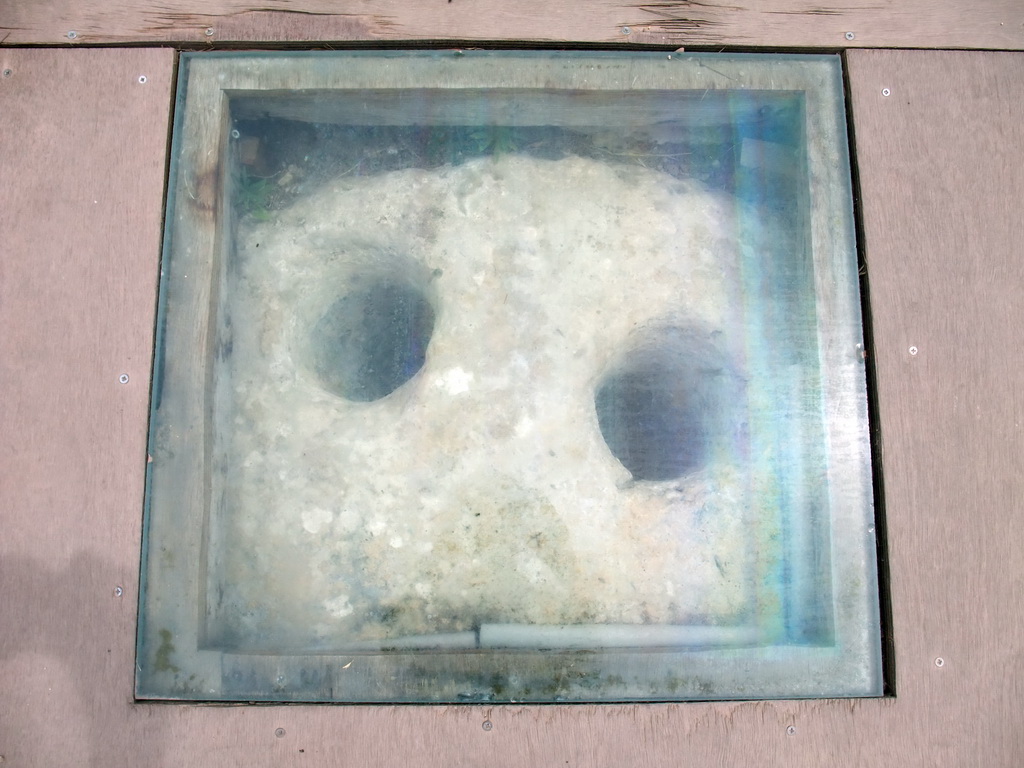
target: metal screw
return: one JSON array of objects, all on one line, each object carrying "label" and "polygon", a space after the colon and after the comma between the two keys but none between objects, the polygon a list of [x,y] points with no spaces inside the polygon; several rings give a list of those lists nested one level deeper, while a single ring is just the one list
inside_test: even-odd
[{"label": "metal screw", "polygon": [[240,133],[238,129],[233,129],[230,134],[232,139],[236,139],[240,138]]},{"label": "metal screw", "polygon": [[119,377],[118,381],[122,384],[127,384],[129,381],[129,375],[126,373],[122,373]]},{"label": "metal screw", "polygon": [[911,346],[908,351],[911,356],[915,356],[917,355],[919,350],[916,346]]},{"label": "metal screw", "polygon": [[493,726],[492,722],[488,720],[486,720],[482,723],[482,727],[484,731],[488,731],[492,730]]},{"label": "metal screw", "polygon": [[632,32],[631,31],[630,27],[626,26],[622,27],[621,32],[624,35],[628,35]]},{"label": "metal screw", "polygon": [[851,41],[855,39],[855,33],[851,31],[849,31],[845,33],[845,39]]},{"label": "metal screw", "polygon": [[277,728],[274,733],[277,738],[281,738],[285,736],[286,732],[284,728]]},{"label": "metal screw", "polygon": [[72,40],[76,39],[78,36],[76,31],[72,30],[67,32],[67,37]]},{"label": "metal screw", "polygon": [[940,668],[944,666],[944,659],[941,657],[937,657],[934,662],[936,667],[940,667]]},{"label": "metal screw", "polygon": [[120,586],[116,586],[114,589],[114,595],[117,597],[121,597],[123,594],[123,588]]},{"label": "metal screw", "polygon": [[889,88],[883,88],[880,93],[884,96],[882,97],[887,97],[891,95],[891,92]]},{"label": "metal screw", "polygon": [[13,70],[9,68],[5,68],[2,73],[4,78],[8,78],[12,76],[13,72]]},{"label": "metal screw", "polygon": [[791,736],[796,734],[796,727],[793,725],[789,725],[786,730],[787,734]]},{"label": "metal screw", "polygon": [[137,81],[141,84],[145,84],[147,81],[147,77],[144,75],[140,75]]},{"label": "metal screw", "polygon": [[213,36],[215,30],[211,27],[207,27],[203,33],[207,36]]}]

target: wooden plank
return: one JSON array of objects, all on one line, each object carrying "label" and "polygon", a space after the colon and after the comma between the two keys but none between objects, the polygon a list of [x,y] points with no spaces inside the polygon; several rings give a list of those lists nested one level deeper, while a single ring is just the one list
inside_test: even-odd
[{"label": "wooden plank", "polygon": [[0,539],[0,668],[8,681],[0,694],[0,752],[11,765],[51,765],[65,762],[74,749],[91,765],[104,733],[123,721],[132,694],[135,623],[151,358],[161,224],[161,209],[174,58],[172,50],[4,50],[0,50],[0,256],[0,512],[3,521]]},{"label": "wooden plank", "polygon": [[1024,195],[1024,55],[880,51],[850,53],[849,62],[872,318],[887,509],[898,697],[918,707],[934,749],[951,750],[945,764],[1021,765],[1024,750],[1018,724],[1023,692],[1016,682],[1024,670],[1024,628],[1013,615],[1024,580],[1024,534],[1014,521],[1024,490],[1024,459],[1019,451],[1023,403],[1019,383],[1024,357],[1017,333],[1024,316],[1018,294],[1024,273],[1020,252],[1024,231],[1019,205]]},{"label": "wooden plank", "polygon": [[1015,294],[1024,268],[1016,254],[1022,241],[1024,57],[1013,54],[866,52],[849,56],[872,304],[895,614],[897,697],[885,700],[549,707],[223,707],[133,704],[134,619],[147,393],[172,54],[165,51],[0,51],[0,67],[13,73],[0,81],[0,196],[0,510],[4,525],[0,545],[0,753],[9,765],[229,765],[434,766],[677,765],[681,761],[706,765],[1024,765],[1024,740],[1020,736],[1022,632],[1018,609],[1024,541],[1015,520],[1022,495],[1020,425],[1024,408],[1017,384],[1023,353],[1014,336],[1023,312]]},{"label": "wooden plank", "polygon": [[191,0],[168,0],[156,6],[142,1],[93,3],[86,0],[54,0],[44,3],[7,3],[0,7],[0,37],[6,44],[164,42],[214,44],[233,42],[463,41],[550,42],[581,41],[608,44],[653,44],[678,46],[873,47],[1024,49],[1024,7],[1016,0],[982,0],[969,6],[952,1],[910,0],[894,5],[861,0],[839,5],[811,5],[801,0],[774,0],[770,3],[709,4],[676,0],[637,4],[611,0],[582,3],[553,3],[534,0],[510,4],[494,0],[453,0],[427,5],[399,0],[358,0],[346,4],[342,12],[333,0],[269,0],[256,6],[239,0],[227,0],[201,5]]}]

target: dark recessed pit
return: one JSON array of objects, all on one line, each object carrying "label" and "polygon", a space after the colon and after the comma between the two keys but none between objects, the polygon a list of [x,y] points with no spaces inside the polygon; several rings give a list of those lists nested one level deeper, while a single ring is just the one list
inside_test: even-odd
[{"label": "dark recessed pit", "polygon": [[400,277],[384,275],[351,278],[345,293],[329,307],[312,330],[313,369],[325,387],[336,394],[353,401],[370,402],[387,396],[412,378],[423,367],[435,320],[434,308],[424,290]]},{"label": "dark recessed pit", "polygon": [[702,468],[708,461],[712,452],[735,432],[742,383],[725,355],[708,332],[689,328],[663,327],[644,331],[599,381],[595,391],[595,405],[601,433],[611,452],[636,480],[671,480]]}]

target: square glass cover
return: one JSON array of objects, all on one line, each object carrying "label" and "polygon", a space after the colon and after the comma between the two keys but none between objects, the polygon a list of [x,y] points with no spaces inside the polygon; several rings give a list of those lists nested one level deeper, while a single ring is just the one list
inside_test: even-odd
[{"label": "square glass cover", "polygon": [[840,62],[836,56],[420,51],[184,55],[176,108],[153,390],[137,673],[140,699],[351,702],[604,701],[881,695],[882,689],[873,506],[858,279]]}]

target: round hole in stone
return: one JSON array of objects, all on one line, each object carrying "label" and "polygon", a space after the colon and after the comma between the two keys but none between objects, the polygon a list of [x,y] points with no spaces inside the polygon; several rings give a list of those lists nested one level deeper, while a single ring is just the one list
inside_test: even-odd
[{"label": "round hole in stone", "polygon": [[435,321],[435,311],[426,291],[403,277],[387,274],[375,273],[351,278],[343,294],[332,303],[314,326],[312,332],[312,362],[314,371],[328,390],[352,401],[371,402],[387,396],[414,377],[423,366]]},{"label": "round hole in stone", "polygon": [[735,411],[742,385],[724,351],[717,344],[713,335],[704,330],[671,326],[644,330],[598,382],[595,391],[595,405],[600,431],[610,451],[636,480],[658,481],[675,479],[702,468],[736,428]]}]

